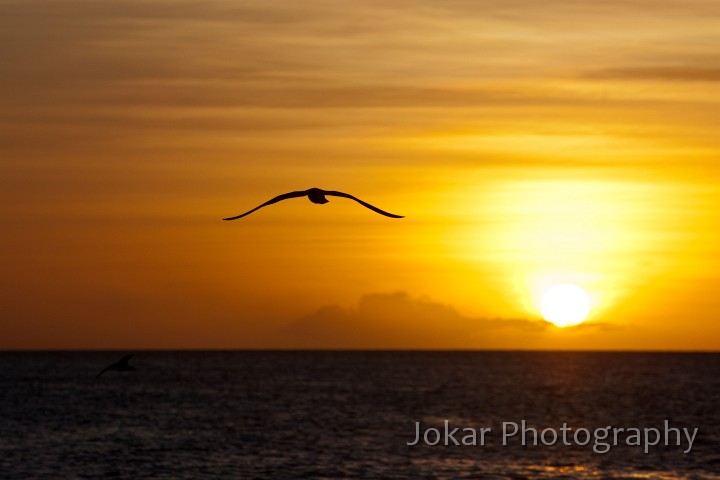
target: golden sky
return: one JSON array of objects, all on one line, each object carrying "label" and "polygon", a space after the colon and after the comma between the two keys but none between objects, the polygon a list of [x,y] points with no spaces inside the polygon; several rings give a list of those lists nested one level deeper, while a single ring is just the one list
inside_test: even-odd
[{"label": "golden sky", "polygon": [[[720,127],[720,3],[714,0],[552,0],[166,1],[0,0],[0,262],[0,349],[95,348],[443,348],[720,350]],[[538,308],[543,291],[554,283],[573,283],[588,292],[593,308],[585,324],[561,329],[542,321]],[[320,207],[300,198],[274,205],[234,222],[222,222],[280,193],[314,187],[346,191],[406,219],[387,219],[339,197]]]}]

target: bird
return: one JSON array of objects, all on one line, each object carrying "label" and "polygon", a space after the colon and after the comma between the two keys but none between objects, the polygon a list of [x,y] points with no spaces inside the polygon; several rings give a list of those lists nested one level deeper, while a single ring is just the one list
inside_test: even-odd
[{"label": "bird", "polygon": [[128,364],[128,361],[134,356],[131,354],[123,356],[119,361],[108,366],[101,371],[97,374],[96,378],[100,376],[104,373],[109,370],[118,371],[132,371],[136,368]]},{"label": "bird", "polygon": [[240,219],[261,208],[287,199],[307,196],[312,203],[319,204],[324,204],[330,202],[325,196],[335,196],[347,198],[354,200],[367,208],[387,217],[396,218],[404,218],[404,216],[394,214],[384,211],[349,194],[342,192],[325,190],[318,188],[309,188],[311,189],[300,191],[294,191],[279,195],[264,203],[242,214],[222,219],[226,221]]}]

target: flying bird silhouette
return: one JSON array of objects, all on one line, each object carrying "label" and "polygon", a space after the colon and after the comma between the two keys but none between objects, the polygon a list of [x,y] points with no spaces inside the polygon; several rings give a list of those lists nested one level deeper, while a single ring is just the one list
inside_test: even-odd
[{"label": "flying bird silhouette", "polygon": [[104,373],[109,370],[118,371],[132,371],[136,369],[132,366],[127,363],[133,356],[132,354],[123,356],[119,361],[108,366],[97,374],[96,378],[100,376]]},{"label": "flying bird silhouette", "polygon": [[290,192],[280,195],[240,215],[222,219],[225,220],[233,220],[241,218],[261,208],[287,199],[307,196],[312,203],[319,204],[324,204],[330,202],[325,196],[337,196],[351,199],[359,203],[367,208],[387,217],[396,218],[404,218],[403,216],[392,214],[382,210],[351,195],[343,192],[335,191],[330,191],[317,188],[311,188],[307,190]]}]

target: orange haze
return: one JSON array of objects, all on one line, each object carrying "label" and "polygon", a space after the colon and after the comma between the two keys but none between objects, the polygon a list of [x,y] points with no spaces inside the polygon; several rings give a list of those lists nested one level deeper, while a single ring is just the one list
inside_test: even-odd
[{"label": "orange haze", "polygon": [[[720,350],[720,221],[720,28],[720,4],[713,0],[657,0],[465,2],[439,0],[334,2],[269,0],[264,2],[192,1],[169,5],[161,0],[102,2],[0,0],[4,16],[0,22],[0,223],[0,349],[141,348],[447,348]],[[587,290],[594,306],[586,323],[560,330],[539,319],[538,304],[542,292],[554,283],[574,283]],[[231,223],[219,219],[243,212],[280,193],[314,186],[345,191],[407,218],[389,220],[340,197],[323,206],[299,198],[283,202]]]}]

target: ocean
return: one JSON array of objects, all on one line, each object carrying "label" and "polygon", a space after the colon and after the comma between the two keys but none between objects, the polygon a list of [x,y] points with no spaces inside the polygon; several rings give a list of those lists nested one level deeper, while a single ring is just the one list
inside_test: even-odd
[{"label": "ocean", "polygon": [[[697,353],[479,352],[202,351],[140,351],[132,352],[0,352],[0,479],[118,478],[196,479],[231,478],[508,479],[589,478],[720,479],[720,354]],[[126,353],[132,353],[136,371],[96,373]],[[510,432],[523,427],[527,440]],[[544,436],[535,445],[533,429]],[[460,433],[446,438],[446,428]],[[696,432],[691,446],[686,432]],[[627,436],[636,429],[643,438]]]}]

